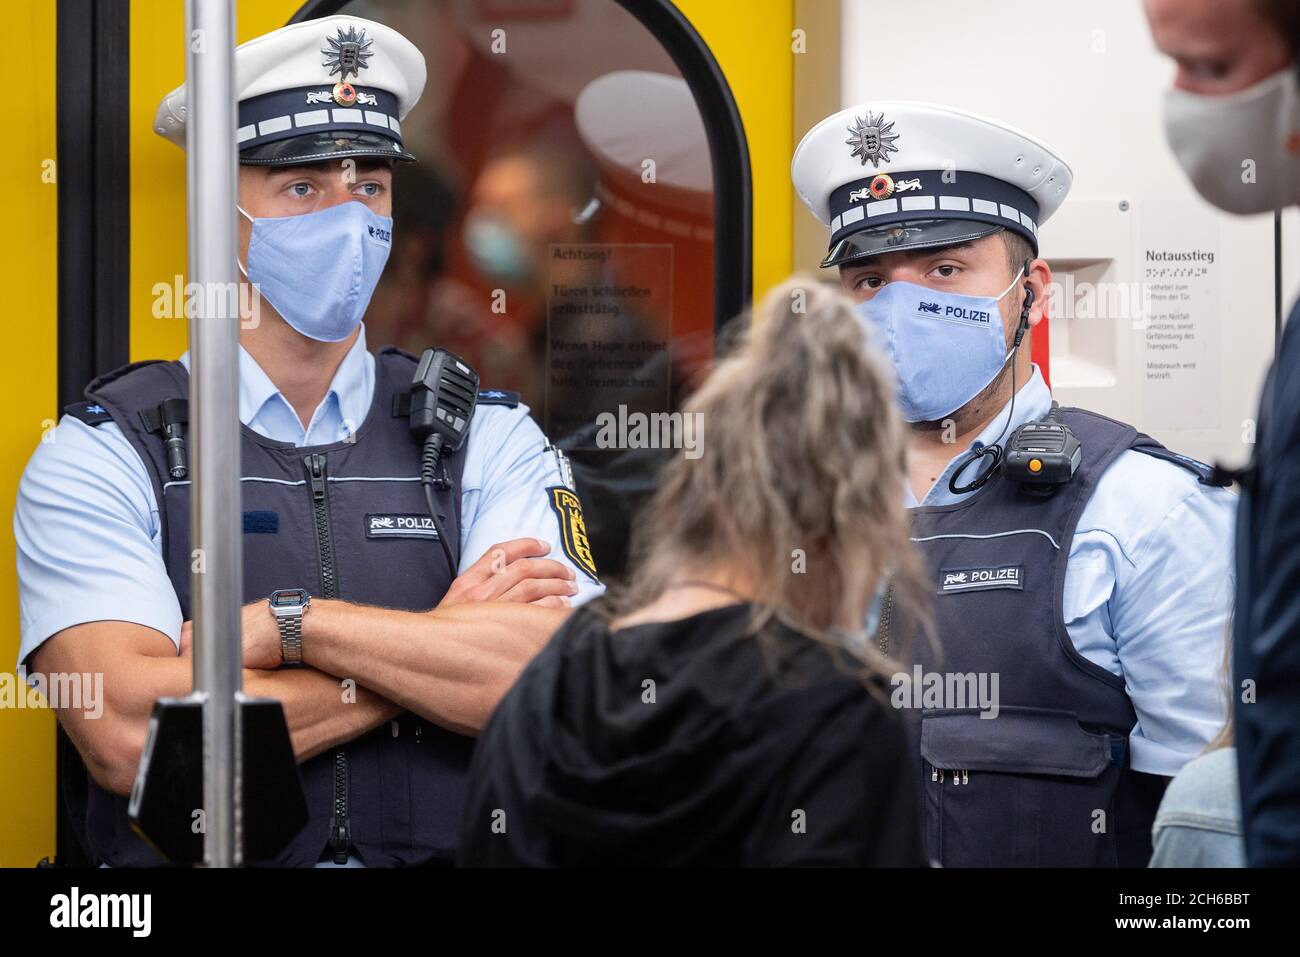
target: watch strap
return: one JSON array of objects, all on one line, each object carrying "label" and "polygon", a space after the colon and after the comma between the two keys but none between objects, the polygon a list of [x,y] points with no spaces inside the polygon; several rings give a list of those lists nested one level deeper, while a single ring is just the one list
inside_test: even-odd
[{"label": "watch strap", "polygon": [[289,664],[297,664],[302,662],[302,626],[303,612],[300,607],[296,613],[287,615],[277,615],[276,620],[280,634],[281,653],[283,662]]}]

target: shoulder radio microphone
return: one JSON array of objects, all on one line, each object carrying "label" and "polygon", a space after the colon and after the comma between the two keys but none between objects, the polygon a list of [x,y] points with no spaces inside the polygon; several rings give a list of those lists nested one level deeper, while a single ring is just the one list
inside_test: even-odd
[{"label": "shoulder radio microphone", "polygon": [[1081,445],[1068,426],[1061,422],[1059,405],[1053,401],[1051,410],[1043,420],[1023,424],[1015,430],[1007,441],[1002,467],[1005,477],[1021,484],[1026,491],[1033,494],[1048,495],[1071,480],[1081,460]]},{"label": "shoulder radio microphone", "polygon": [[450,545],[437,513],[433,491],[435,487],[446,488],[450,484],[440,466],[443,454],[456,451],[464,444],[477,402],[479,375],[468,363],[446,349],[425,349],[420,359],[411,385],[409,423],[410,433],[422,445],[421,480],[428,508],[453,578],[457,572]]}]

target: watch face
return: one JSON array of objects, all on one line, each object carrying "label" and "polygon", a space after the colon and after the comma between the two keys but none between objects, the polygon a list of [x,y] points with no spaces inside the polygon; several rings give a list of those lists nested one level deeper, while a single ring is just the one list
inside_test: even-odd
[{"label": "watch face", "polygon": [[305,603],[307,599],[307,592],[303,589],[286,589],[273,592],[269,600],[272,608],[289,607],[296,607]]}]

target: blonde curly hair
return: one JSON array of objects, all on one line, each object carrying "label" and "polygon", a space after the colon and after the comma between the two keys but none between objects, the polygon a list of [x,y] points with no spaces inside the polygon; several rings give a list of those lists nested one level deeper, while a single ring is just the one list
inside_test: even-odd
[{"label": "blonde curly hair", "polygon": [[895,380],[886,359],[870,344],[852,303],[839,292],[809,277],[795,277],[773,290],[762,302],[752,323],[743,316],[734,347],[684,405],[686,414],[697,413],[705,429],[702,455],[692,460],[679,453],[665,467],[658,490],[640,516],[633,537],[631,583],[608,603],[619,615],[648,605],[674,584],[723,567],[757,600],[756,628],[774,616],[793,628],[851,650],[875,672],[887,675],[892,664],[872,643],[845,639],[862,636],[872,600],[883,580],[892,582],[894,606],[925,627],[927,602],[903,504],[908,434],[894,404]]}]

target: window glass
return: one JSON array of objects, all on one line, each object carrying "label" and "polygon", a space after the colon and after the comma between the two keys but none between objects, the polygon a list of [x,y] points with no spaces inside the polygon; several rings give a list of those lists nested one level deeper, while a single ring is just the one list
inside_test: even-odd
[{"label": "window glass", "polygon": [[469,361],[480,372],[483,388],[518,390],[550,440],[570,457],[597,566],[605,580],[616,579],[624,567],[630,516],[652,490],[659,466],[687,437],[669,416],[712,358],[714,329],[713,180],[704,124],[688,87],[659,41],[613,0],[359,0],[337,10],[384,22],[405,34],[424,53],[430,74],[423,98],[403,121],[403,139],[420,162],[399,165],[394,178],[395,239],[388,267],[366,317],[370,348],[391,344],[416,352],[443,345]]}]

